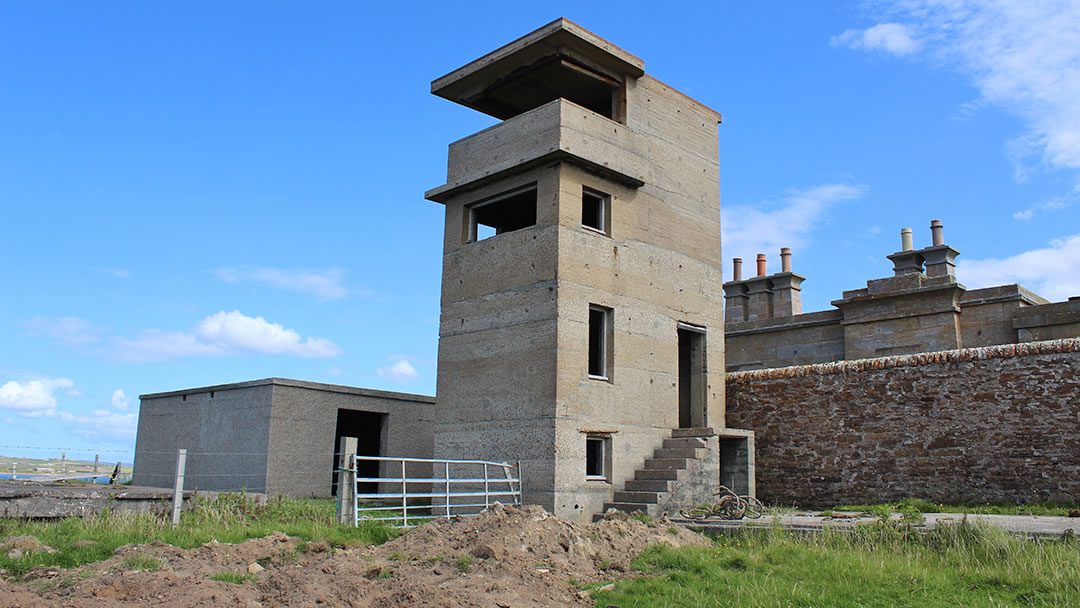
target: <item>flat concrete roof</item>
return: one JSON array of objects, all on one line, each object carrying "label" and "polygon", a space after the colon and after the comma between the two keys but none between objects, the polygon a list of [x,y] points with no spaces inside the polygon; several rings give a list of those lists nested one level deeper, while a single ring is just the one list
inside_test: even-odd
[{"label": "flat concrete roof", "polygon": [[[514,114],[496,109],[503,102],[496,99],[499,87],[516,78],[530,78],[527,72],[549,57],[572,57],[585,63],[588,67],[615,77],[630,76],[635,78],[644,75],[644,61],[566,18],[560,18],[476,60],[433,81],[430,88],[433,94],[502,119]],[[583,78],[583,82],[596,77],[575,73],[579,68],[564,63],[556,75],[561,79]],[[539,75],[538,69],[534,74],[535,78],[553,78],[552,74]],[[510,94],[516,96],[523,95],[534,86]]]},{"label": "flat concrete roof", "polygon": [[274,377],[249,381],[192,388],[188,389],[154,393],[139,395],[140,400],[187,395],[215,391],[273,385],[283,386],[380,398],[435,404],[435,397],[431,396],[369,389],[348,386]]}]

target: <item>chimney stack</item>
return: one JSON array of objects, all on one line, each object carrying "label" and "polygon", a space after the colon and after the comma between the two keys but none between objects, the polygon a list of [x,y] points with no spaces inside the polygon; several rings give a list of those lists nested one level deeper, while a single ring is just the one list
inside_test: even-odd
[{"label": "chimney stack", "polygon": [[913,251],[912,228],[901,228],[901,236],[902,250],[886,257],[894,263],[894,276],[901,276],[911,274],[921,274],[923,271],[923,259],[919,251]]},{"label": "chimney stack", "polygon": [[920,250],[925,264],[927,278],[947,282],[955,282],[955,258],[960,252],[944,243],[943,232],[943,225],[940,219],[931,220],[932,246]]},{"label": "chimney stack", "polygon": [[742,259],[738,257],[733,258],[733,281],[742,281]]},{"label": "chimney stack", "polygon": [[792,272],[792,256],[790,247],[784,247],[780,249],[781,263],[781,272],[770,276],[772,292],[772,310],[770,317],[786,317],[801,314],[801,284],[806,278]]},{"label": "chimney stack", "polygon": [[763,253],[758,253],[756,261],[757,271],[757,276],[762,277],[766,276],[767,272],[766,265],[766,255]]}]

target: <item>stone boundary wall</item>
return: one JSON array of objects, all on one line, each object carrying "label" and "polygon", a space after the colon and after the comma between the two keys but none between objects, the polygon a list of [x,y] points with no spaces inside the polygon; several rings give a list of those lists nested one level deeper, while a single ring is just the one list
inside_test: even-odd
[{"label": "stone boundary wall", "polygon": [[939,502],[948,501],[990,502],[1075,501],[1080,494],[1080,338],[1064,339],[740,372],[727,374],[727,426],[756,431],[757,495],[768,503],[814,507],[881,502],[917,497]]}]

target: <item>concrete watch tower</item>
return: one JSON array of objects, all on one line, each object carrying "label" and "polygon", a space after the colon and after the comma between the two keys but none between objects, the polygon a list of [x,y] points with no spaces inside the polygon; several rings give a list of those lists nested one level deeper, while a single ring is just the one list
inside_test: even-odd
[{"label": "concrete watch tower", "polygon": [[446,205],[434,457],[521,461],[526,502],[539,504],[565,519],[589,520],[609,506],[656,511],[694,503],[711,494],[719,480],[720,434],[741,440],[744,478],[748,433],[724,432],[724,349],[717,127],[721,115],[645,74],[642,60],[566,19],[559,19],[432,82],[432,93],[504,121],[450,145],[446,184],[426,192],[427,199]]}]

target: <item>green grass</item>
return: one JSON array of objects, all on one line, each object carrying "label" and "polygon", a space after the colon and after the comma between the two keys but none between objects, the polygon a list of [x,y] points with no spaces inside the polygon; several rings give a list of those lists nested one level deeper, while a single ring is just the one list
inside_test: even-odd
[{"label": "green grass", "polygon": [[[118,547],[128,544],[142,544],[159,541],[183,548],[191,548],[213,540],[225,543],[236,543],[265,536],[276,531],[311,541],[321,541],[336,547],[380,544],[398,535],[397,531],[379,522],[361,522],[357,528],[335,524],[335,501],[328,499],[274,499],[261,508],[242,495],[223,494],[212,500],[197,499],[190,510],[182,513],[180,525],[174,529],[166,518],[152,514],[120,515],[107,512],[88,518],[71,518],[50,522],[0,519],[0,538],[16,535],[30,535],[56,549],[55,553],[33,552],[13,561],[0,553],[0,566],[13,577],[21,576],[34,567],[51,566],[69,568],[109,558]],[[75,548],[73,544],[81,540],[94,540],[97,544]]]},{"label": "green grass", "polygon": [[876,509],[884,507],[901,512],[905,509],[926,513],[960,513],[1010,515],[1067,516],[1070,510],[1080,510],[1080,503],[1059,503],[1037,502],[1022,504],[1000,503],[937,503],[915,498],[908,498],[896,503],[885,503],[881,505],[842,505],[833,507],[831,511],[856,512],[872,512]]},{"label": "green grass", "polygon": [[469,572],[474,562],[474,557],[470,554],[467,553],[460,556],[456,559],[456,566],[459,571],[463,573]]},{"label": "green grass", "polygon": [[853,533],[827,532],[812,536],[797,536],[779,529],[748,531],[717,539],[712,547],[688,547],[677,549],[662,544],[648,549],[633,561],[633,566],[649,575],[617,583],[615,589],[595,594],[596,605],[668,607],[673,606],[807,607],[886,606],[952,607],[1029,606],[1076,606],[1080,597],[1080,544],[1075,541],[1036,542],[1011,536],[997,528],[962,524],[920,534],[903,525],[862,525]]},{"label": "green grass", "polygon": [[242,584],[246,582],[255,580],[255,576],[246,572],[240,572],[228,571],[215,574],[210,576],[210,580],[225,582],[235,584]]},{"label": "green grass", "polygon": [[160,559],[147,555],[137,554],[125,558],[123,562],[125,567],[131,570],[152,571],[160,569],[163,563]]}]

